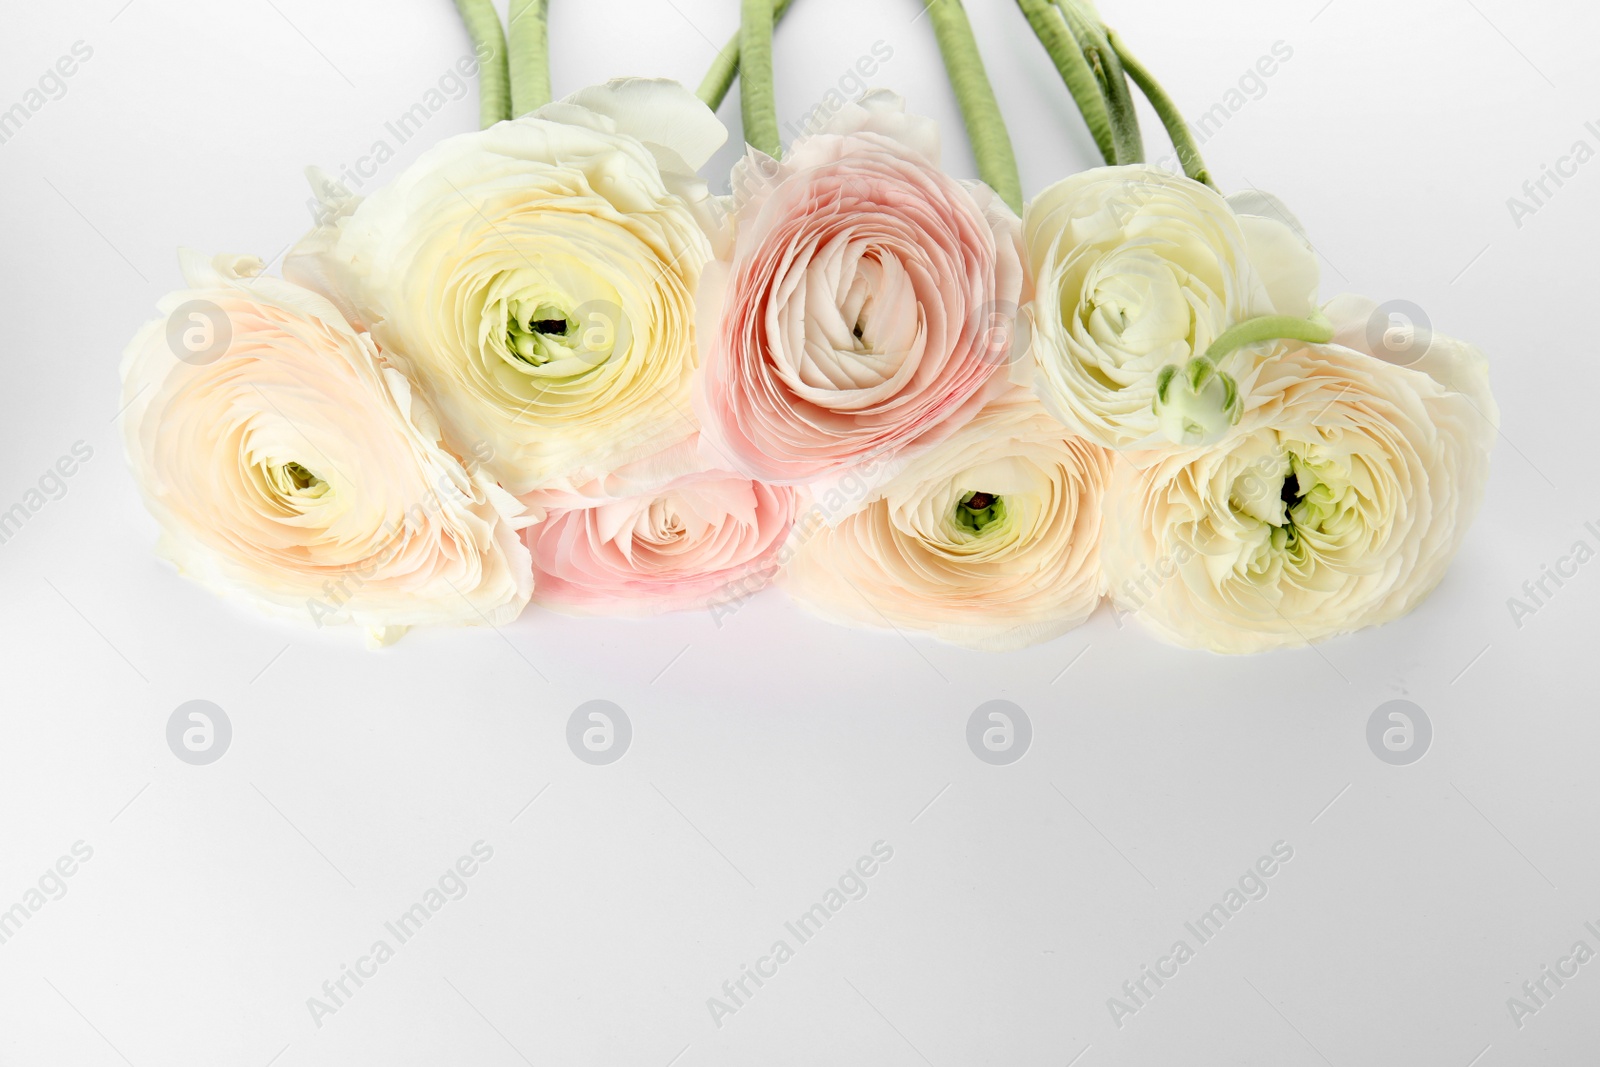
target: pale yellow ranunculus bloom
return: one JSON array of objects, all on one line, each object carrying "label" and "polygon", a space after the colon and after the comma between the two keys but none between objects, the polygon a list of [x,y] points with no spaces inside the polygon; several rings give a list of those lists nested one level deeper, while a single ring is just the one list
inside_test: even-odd
[{"label": "pale yellow ranunculus bloom", "polygon": [[[1026,310],[1031,328],[1033,385],[1042,402],[1071,430],[1110,448],[1153,448],[1167,444],[1153,406],[1159,373],[1167,366],[1185,367],[1230,326],[1265,315],[1308,316],[1315,308],[1319,273],[1315,258],[1292,217],[1273,197],[1252,193],[1226,199],[1205,185],[1147,165],[1098,168],[1079,173],[1050,186],[1026,206],[1022,228],[1036,294]],[[1216,367],[1247,395],[1260,364],[1258,347],[1234,351]]]},{"label": "pale yellow ranunculus bloom", "polygon": [[338,204],[340,215],[305,238],[286,263],[286,275],[327,293],[406,367],[440,413],[447,442],[460,454],[478,455],[503,486],[519,495],[551,484],[577,484],[660,450],[693,430],[687,388],[697,364],[694,298],[702,267],[712,256],[721,213],[695,172],[727,137],[725,129],[705,105],[675,82],[629,79],[586,89],[524,117],[445,140],[428,151],[393,182],[362,201]]},{"label": "pale yellow ranunculus bloom", "polygon": [[1137,456],[1118,467],[1108,498],[1104,557],[1109,590],[1117,605],[1162,637],[1177,644],[1232,654],[1292,647],[1393,620],[1413,609],[1441,580],[1482,500],[1499,415],[1488,389],[1487,361],[1478,348],[1435,334],[1412,366],[1399,366],[1361,350],[1372,304],[1342,297],[1327,307],[1340,343],[1321,345],[1281,342],[1269,352],[1242,421],[1215,447]]}]

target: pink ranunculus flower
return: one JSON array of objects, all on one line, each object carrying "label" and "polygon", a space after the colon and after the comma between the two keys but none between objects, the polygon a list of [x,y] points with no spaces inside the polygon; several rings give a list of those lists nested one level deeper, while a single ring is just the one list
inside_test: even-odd
[{"label": "pink ranunculus flower", "polygon": [[794,522],[797,495],[794,489],[760,483],[728,471],[709,468],[700,458],[697,438],[691,436],[659,454],[582,485],[536,491],[523,499],[533,509],[545,512],[545,521],[524,531],[535,574],[536,604],[572,614],[644,615],[707,607],[727,599],[731,589],[740,599],[767,583],[777,571],[779,554]]},{"label": "pink ranunculus flower", "polygon": [[696,399],[705,439],[749,477],[795,485],[842,475],[870,456],[909,455],[949,436],[1007,387],[1016,309],[1027,298],[1019,220],[986,185],[956,181],[939,170],[939,140],[932,120],[906,115],[898,95],[876,90],[836,114],[820,132],[798,139],[781,162],[753,150],[733,170],[733,205],[738,235],[730,258],[713,262],[702,277],[698,317],[707,350]]}]

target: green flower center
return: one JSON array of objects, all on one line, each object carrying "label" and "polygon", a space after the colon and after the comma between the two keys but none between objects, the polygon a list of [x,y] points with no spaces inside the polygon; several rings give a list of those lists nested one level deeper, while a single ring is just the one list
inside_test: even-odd
[{"label": "green flower center", "polygon": [[328,488],[327,484],[321,477],[298,462],[291,461],[267,468],[267,476],[273,490],[281,496],[287,498],[319,498]]},{"label": "green flower center", "polygon": [[1359,495],[1350,483],[1349,472],[1332,462],[1290,453],[1289,458],[1290,467],[1280,489],[1280,499],[1284,506],[1282,524],[1278,524],[1273,536],[1274,547],[1297,555],[1304,551],[1303,538],[1309,535],[1321,542],[1339,538],[1361,522],[1361,504]]},{"label": "green flower center", "polygon": [[510,303],[507,327],[507,338],[510,349],[517,358],[533,366],[541,366],[570,354],[575,346],[579,327],[563,310],[551,303],[515,300]]},{"label": "green flower center", "polygon": [[974,492],[966,496],[956,508],[955,519],[959,525],[975,533],[981,533],[984,529],[997,522],[1003,521],[1005,514],[1005,504],[1003,498],[987,492]]}]

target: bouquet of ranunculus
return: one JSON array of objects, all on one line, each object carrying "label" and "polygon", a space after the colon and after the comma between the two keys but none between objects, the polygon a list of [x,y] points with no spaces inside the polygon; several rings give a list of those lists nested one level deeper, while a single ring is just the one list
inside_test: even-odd
[{"label": "bouquet of ranunculus", "polygon": [[[1481,500],[1497,419],[1483,355],[1470,345],[1402,326],[1360,297],[1319,304],[1317,262],[1295,217],[1270,195],[1219,193],[1177,108],[1086,0],[1017,0],[1082,113],[1107,166],[1065,177],[1025,204],[1010,142],[960,0],[924,0],[984,180],[960,181],[941,170],[938,130],[885,90],[870,90],[781,147],[772,84],[772,29],[789,0],[742,0],[741,26],[695,95],[673,81],[621,79],[551,102],[544,0],[512,0],[508,35],[489,0],[456,0],[478,52],[484,129],[441,141],[388,186],[362,199],[318,173],[319,224],[288,253],[279,279],[253,257],[182,255],[186,283],[129,345],[122,367],[128,457],[172,562],[204,584],[314,624],[357,623],[379,644],[418,624],[505,624],[532,602],[562,612],[621,615],[707,609],[718,619],[773,580],[817,615],[852,625],[919,631],[974,648],[1007,650],[1055,637],[1088,618],[1104,598],[1175,643],[1233,653],[1296,645],[1393,619],[1413,608],[1440,580]],[[719,197],[698,174],[727,135],[713,111],[738,77],[748,149]],[[1184,173],[1146,165],[1133,99],[1136,88],[1160,116]]]}]

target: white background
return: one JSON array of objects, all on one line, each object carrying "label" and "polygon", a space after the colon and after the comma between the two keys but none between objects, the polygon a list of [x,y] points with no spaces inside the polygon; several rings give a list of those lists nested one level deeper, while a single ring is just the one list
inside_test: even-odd
[{"label": "white background", "polygon": [[[99,0],[45,5],[2,0],[0,110],[81,40],[94,56],[0,151],[3,511],[79,440],[94,456],[0,551],[0,910],[14,904],[80,839],[94,855],[0,950],[0,1062],[9,1065],[864,1065],[1557,1065],[1591,1063],[1600,1039],[1600,962],[1590,963],[1519,1029],[1505,1000],[1600,922],[1595,645],[1600,563],[1585,567],[1518,628],[1506,603],[1600,519],[1593,483],[1600,162],[1590,162],[1519,228],[1505,202],[1582,139],[1600,148],[1599,14],[1576,0],[1103,0],[1104,13],[1193,117],[1217,103],[1278,40],[1294,55],[1204,146],[1224,190],[1261,186],[1288,200],[1318,242],[1326,297],[1347,290],[1420,304],[1437,327],[1487,349],[1505,418],[1485,507],[1443,587],[1409,619],[1310,650],[1235,660],[1169,649],[1103,611],[1077,632],[1021,654],[987,655],[817,623],[769,592],[718,629],[703,615],[641,623],[574,621],[532,610],[502,631],[415,632],[390,650],[265,620],[185,583],[152,555],[155,531],[123,466],[117,428],[119,352],[163,292],[177,286],[176,246],[274,256],[309,226],[302,167],[353,165],[470,47],[446,0]],[[879,40],[894,50],[877,79],[944,125],[948,167],[970,176],[971,160],[917,0],[797,0],[776,48],[780,117],[796,122]],[[736,21],[734,0],[553,0],[557,95],[614,75],[666,75],[695,85]],[[1044,54],[1008,0],[970,3],[1030,193],[1092,161],[1092,146]],[[895,853],[853,902],[718,1029],[706,1004],[879,839]],[[1295,858],[1136,1015],[1114,1026],[1106,1000],[1160,956],[1278,840]],[[494,859],[319,1028],[306,1004],[479,839]],[[965,745],[967,716],[993,698],[1012,699],[1032,717],[1033,748],[1007,768],[982,764]],[[1364,728],[1375,707],[1400,696],[1426,709],[1436,736],[1420,763],[1390,767],[1368,750]],[[233,721],[232,748],[210,767],[180,763],[164,740],[168,715],[191,698],[215,701]],[[596,697],[626,708],[635,739],[620,763],[589,767],[564,742],[568,714]],[[476,93],[443,108],[372,184],[392,178],[425,142],[476,127]]]}]

